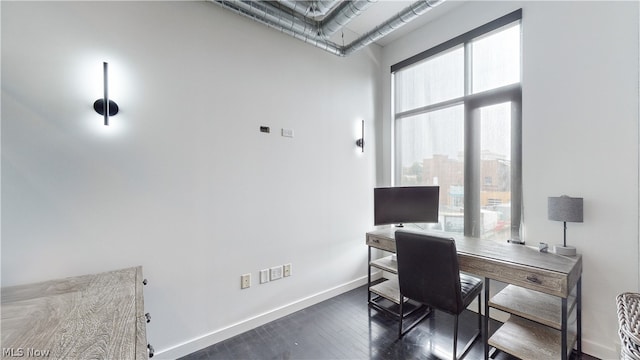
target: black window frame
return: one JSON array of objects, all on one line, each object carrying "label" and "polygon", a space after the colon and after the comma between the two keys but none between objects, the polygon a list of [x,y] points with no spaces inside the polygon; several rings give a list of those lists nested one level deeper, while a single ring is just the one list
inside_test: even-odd
[{"label": "black window frame", "polygon": [[[481,207],[480,195],[482,182],[480,174],[480,146],[479,115],[477,110],[483,107],[511,101],[512,106],[511,129],[511,239],[521,239],[520,231],[523,220],[522,165],[522,90],[520,82],[472,94],[470,79],[470,52],[471,42],[492,32],[522,21],[522,8],[510,13],[397,63],[391,66],[392,79],[396,72],[437,55],[441,54],[463,44],[465,51],[465,91],[462,97],[397,113],[393,112],[393,150],[394,154],[393,179],[394,183],[400,183],[401,167],[398,148],[399,140],[395,134],[399,134],[400,120],[406,117],[435,110],[439,108],[460,104],[464,104],[464,154],[465,158],[464,169],[464,236],[480,237]],[[395,94],[395,81],[392,81],[392,94]],[[520,43],[521,48],[520,52],[522,56],[522,39]],[[392,103],[396,102],[394,97]]]}]

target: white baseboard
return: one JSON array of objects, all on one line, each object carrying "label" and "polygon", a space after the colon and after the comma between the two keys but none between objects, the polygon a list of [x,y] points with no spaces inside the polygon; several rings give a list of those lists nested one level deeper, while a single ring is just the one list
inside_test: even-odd
[{"label": "white baseboard", "polygon": [[620,345],[618,342],[614,347],[610,346],[605,346],[601,344],[582,338],[582,352],[586,354],[590,355],[599,359],[620,359]]},{"label": "white baseboard", "polygon": [[326,290],[261,314],[217,330],[186,342],[164,349],[155,352],[154,359],[176,359],[184,356],[255,328],[277,319],[351,290],[363,285],[367,284],[367,277],[365,276],[344,284]]}]

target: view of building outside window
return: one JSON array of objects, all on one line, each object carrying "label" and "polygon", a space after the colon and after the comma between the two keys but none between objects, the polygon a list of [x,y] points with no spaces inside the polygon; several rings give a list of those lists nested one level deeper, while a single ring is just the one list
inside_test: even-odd
[{"label": "view of building outside window", "polygon": [[401,132],[398,136],[402,139],[401,150],[402,167],[399,186],[422,185],[440,185],[440,206],[439,211],[440,223],[427,225],[434,229],[459,233],[463,233],[464,183],[464,108],[461,104],[441,110],[402,119],[399,126]]},{"label": "view of building outside window", "polygon": [[[518,22],[492,32],[395,72],[394,79],[396,186],[425,185],[440,185],[439,223],[425,225],[428,229],[459,234],[464,233],[465,205],[465,160],[478,163],[479,173],[471,176],[480,177],[472,183],[479,184],[479,189],[473,189],[480,199],[479,230],[480,237],[502,241],[511,238],[511,199],[512,195],[511,152],[512,142],[512,103],[508,101],[479,106],[477,100],[485,92],[520,83],[520,26]],[[465,138],[465,116],[471,116],[476,125],[473,135],[479,142],[472,159],[465,159],[465,146],[471,146]],[[471,65],[465,77],[465,56]],[[475,103],[469,103],[468,98],[473,94]]]},{"label": "view of building outside window", "polygon": [[480,191],[481,201],[482,232],[484,238],[491,238],[499,240],[505,240],[510,238],[511,213],[511,143],[510,135],[511,129],[511,103],[506,103],[480,108],[481,134],[481,156],[480,171],[481,187]]}]

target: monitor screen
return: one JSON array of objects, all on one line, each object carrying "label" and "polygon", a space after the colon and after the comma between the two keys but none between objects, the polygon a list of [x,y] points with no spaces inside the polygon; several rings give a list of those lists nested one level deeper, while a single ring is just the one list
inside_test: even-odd
[{"label": "monitor screen", "polygon": [[374,188],[374,224],[378,225],[412,223],[438,223],[439,195],[439,186],[410,186],[408,187],[384,187]]}]

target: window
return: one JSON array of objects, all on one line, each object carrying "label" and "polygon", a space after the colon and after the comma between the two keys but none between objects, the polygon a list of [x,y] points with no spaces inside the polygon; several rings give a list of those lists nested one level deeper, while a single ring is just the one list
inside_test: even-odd
[{"label": "window", "polygon": [[520,31],[521,9],[392,66],[394,123],[394,181],[397,186],[420,185],[440,185],[440,218],[438,224],[427,224],[431,229],[502,241],[511,238],[518,238],[521,216],[521,98],[520,75],[521,54]]}]

